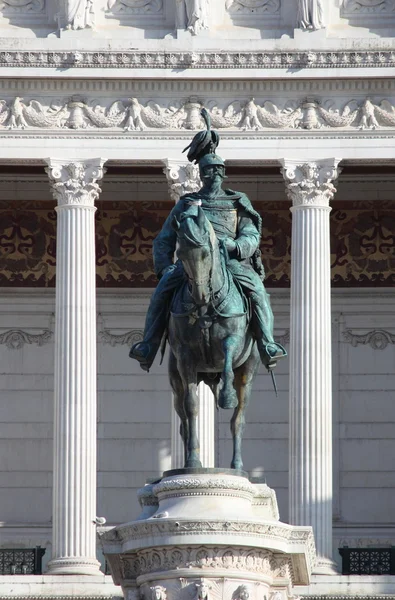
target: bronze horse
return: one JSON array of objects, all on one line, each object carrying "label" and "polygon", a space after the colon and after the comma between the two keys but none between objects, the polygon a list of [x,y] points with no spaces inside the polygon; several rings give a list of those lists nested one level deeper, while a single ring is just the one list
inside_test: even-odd
[{"label": "bronze horse", "polygon": [[178,245],[177,254],[183,265],[187,280],[175,295],[172,303],[168,334],[170,348],[169,375],[174,395],[175,409],[181,420],[180,431],[184,445],[186,468],[202,468],[199,453],[199,444],[197,434],[197,421],[199,405],[196,386],[203,380],[212,390],[218,407],[235,409],[231,420],[231,429],[233,440],[233,453],[231,468],[242,470],[241,442],[245,424],[245,413],[251,393],[252,385],[260,360],[258,351],[249,327],[247,304],[227,267],[228,254],[218,240],[211,224],[200,207],[193,206],[182,215],[181,221],[174,219],[173,226],[177,233]]}]

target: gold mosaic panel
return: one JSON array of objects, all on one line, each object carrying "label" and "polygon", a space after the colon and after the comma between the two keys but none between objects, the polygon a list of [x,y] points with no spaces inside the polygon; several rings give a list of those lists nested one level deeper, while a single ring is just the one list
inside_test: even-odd
[{"label": "gold mosaic panel", "polygon": [[[335,202],[331,213],[332,285],[336,287],[370,287],[395,285],[395,202],[354,202],[339,204]],[[97,287],[153,287],[156,283],[152,260],[152,242],[159,231],[172,206],[171,202],[113,203],[99,203],[96,215],[96,241]],[[5,287],[51,287],[55,286],[56,248],[56,215],[53,202],[5,203],[0,204],[0,286]],[[254,205],[263,217],[262,247],[263,259],[267,274],[266,283],[267,287],[290,287],[291,217],[288,205],[259,202]]]}]

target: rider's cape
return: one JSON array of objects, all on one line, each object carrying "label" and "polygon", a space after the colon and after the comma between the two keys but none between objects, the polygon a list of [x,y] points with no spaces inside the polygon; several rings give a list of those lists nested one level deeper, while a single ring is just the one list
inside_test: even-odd
[{"label": "rider's cape", "polygon": [[[176,234],[172,226],[172,221],[174,216],[180,218],[182,214],[190,207],[190,203],[196,203],[202,200],[199,192],[183,195],[172,210],[163,227],[162,230],[154,241],[154,256],[155,270],[158,276],[168,266],[172,264],[177,241]],[[237,207],[244,210],[251,218],[260,236],[262,227],[262,220],[260,215],[252,206],[251,202],[244,193],[226,189],[223,194],[237,203]],[[263,281],[265,275],[262,263],[259,247],[251,258],[252,265]]]},{"label": "rider's cape", "polygon": [[[251,218],[259,234],[259,238],[261,237],[262,227],[262,219],[260,215],[253,207],[247,195],[242,192],[237,192],[230,189],[224,189],[225,196],[229,196],[229,200],[233,200],[237,202],[238,207],[242,208]],[[262,261],[260,248],[258,247],[254,254],[251,258],[251,262],[254,269],[260,277],[263,282],[265,278],[265,270]],[[180,202],[184,202],[187,206],[189,202],[194,202],[202,200],[198,192],[185,195],[180,198]]]}]

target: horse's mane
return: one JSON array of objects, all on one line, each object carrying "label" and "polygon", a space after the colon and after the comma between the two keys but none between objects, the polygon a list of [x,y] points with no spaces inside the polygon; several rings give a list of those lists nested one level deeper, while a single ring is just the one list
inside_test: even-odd
[{"label": "horse's mane", "polygon": [[178,232],[178,237],[182,239],[183,237],[191,246],[198,247],[206,246],[214,242],[215,234],[214,230],[211,224],[207,219],[208,218],[201,219],[198,214],[186,211],[181,217],[180,222],[180,228]]}]

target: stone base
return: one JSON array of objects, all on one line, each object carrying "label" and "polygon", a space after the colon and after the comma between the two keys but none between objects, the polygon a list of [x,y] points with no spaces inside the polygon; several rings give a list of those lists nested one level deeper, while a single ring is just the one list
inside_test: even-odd
[{"label": "stone base", "polygon": [[100,575],[100,564],[96,559],[74,558],[58,558],[51,560],[48,564],[48,574],[53,575],[77,575],[96,576]]},{"label": "stone base", "polygon": [[89,598],[91,600],[117,600],[122,598],[122,590],[114,585],[112,578],[101,573],[95,577],[88,576],[30,575],[26,575],[0,576],[1,599],[15,599],[19,598],[37,600],[37,598],[44,598],[47,600],[68,600],[80,600]]},{"label": "stone base", "polygon": [[170,474],[157,483],[146,486],[138,493],[143,512],[138,520],[112,529],[101,535],[102,546],[116,584],[121,585],[127,600],[136,600],[139,596],[146,600],[262,600],[274,593],[273,600],[288,600],[293,597],[292,588],[297,585],[308,585],[315,558],[314,538],[310,527],[295,527],[281,523],[278,519],[278,511],[275,493],[265,485],[254,485],[246,478],[218,470],[204,469],[202,473]]}]

